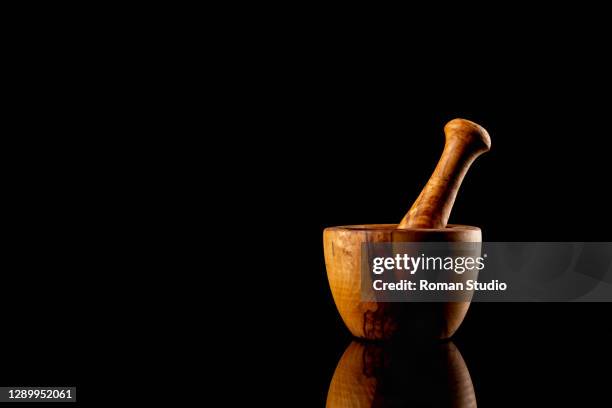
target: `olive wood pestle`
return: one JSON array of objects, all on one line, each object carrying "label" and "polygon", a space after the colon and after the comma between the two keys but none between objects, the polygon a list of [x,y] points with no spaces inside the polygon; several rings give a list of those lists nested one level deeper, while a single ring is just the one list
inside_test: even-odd
[{"label": "olive wood pestle", "polygon": [[397,228],[401,229],[420,228],[445,228],[447,224],[458,190],[470,166],[477,157],[490,149],[491,143],[489,134],[484,128],[473,122],[463,119],[454,119],[447,123],[444,128],[446,141],[442,155],[432,175],[416,200]]}]

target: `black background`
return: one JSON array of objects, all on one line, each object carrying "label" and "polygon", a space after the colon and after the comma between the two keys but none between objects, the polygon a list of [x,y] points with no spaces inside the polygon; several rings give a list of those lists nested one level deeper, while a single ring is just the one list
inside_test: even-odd
[{"label": "black background", "polygon": [[[78,385],[81,394],[123,375],[138,380],[129,368],[134,354],[145,354],[149,365],[163,359],[176,360],[209,376],[213,369],[174,355],[185,344],[178,317],[168,307],[191,286],[197,289],[196,303],[213,292],[172,275],[195,268],[166,267],[161,283],[179,286],[179,291],[154,292],[148,304],[140,301],[142,286],[153,273],[140,262],[157,257],[144,253],[137,262],[105,264],[108,257],[136,253],[137,234],[129,232],[136,218],[146,217],[146,228],[158,229],[160,213],[178,217],[166,206],[147,219],[151,201],[179,200],[182,177],[197,177],[185,189],[198,192],[219,183],[228,191],[213,193],[196,213],[206,213],[206,224],[222,216],[201,210],[214,200],[231,209],[222,226],[232,233],[229,241],[263,246],[249,261],[262,264],[243,273],[256,280],[254,300],[224,300],[222,310],[208,309],[184,325],[204,330],[207,338],[235,340],[226,354],[198,343],[197,351],[221,357],[226,371],[213,374],[230,383],[229,396],[245,394],[251,399],[278,400],[285,406],[323,406],[335,366],[351,339],[334,306],[326,278],[322,244],[322,229],[336,225],[399,222],[425,184],[442,152],[444,123],[456,116],[474,120],[489,130],[493,149],[475,162],[460,191],[450,221],[479,226],[488,241],[609,241],[609,165],[610,67],[607,61],[604,24],[592,23],[579,36],[569,20],[554,29],[533,29],[553,19],[545,13],[511,23],[507,35],[489,39],[489,30],[499,22],[501,14],[484,21],[440,21],[424,30],[407,33],[403,30],[420,18],[416,15],[375,36],[369,24],[359,24],[361,32],[343,28],[332,18],[333,32],[320,33],[318,24],[304,24],[289,36],[290,19],[281,28],[257,27],[258,35],[241,35],[194,75],[206,88],[191,78],[181,83],[186,65],[178,64],[180,74],[165,72],[147,77],[147,70],[160,62],[154,52],[149,63],[122,60],[95,73],[101,58],[76,55],[82,65],[65,64],[83,46],[75,45],[60,55],[55,42],[44,43],[45,36],[34,37],[36,64],[24,63],[17,85],[24,89],[10,104],[18,113],[10,146],[5,149],[7,217],[14,227],[5,249],[13,265],[5,275],[1,305],[8,319],[2,338],[1,385]],[[612,304],[549,304],[473,304],[454,339],[471,373],[479,406],[555,406],[577,400],[581,406],[608,406]],[[184,163],[212,162],[214,169],[169,177],[173,190],[166,195],[159,192],[159,168],[170,171],[177,156]],[[150,145],[168,149],[174,138],[187,135],[207,146],[183,144],[175,151],[149,155]],[[159,326],[144,342],[131,339],[149,319]],[[209,321],[211,313],[231,323],[239,334],[225,331]],[[166,98],[159,77],[187,93]],[[113,232],[101,227],[115,210],[122,216]],[[206,107],[199,104],[214,84],[223,89]],[[454,29],[440,42],[432,34],[449,22]],[[217,142],[227,142],[227,155],[219,162]],[[178,331],[163,328],[162,310]],[[147,345],[173,338],[150,354]],[[140,191],[147,182],[155,186],[155,195]],[[181,51],[200,57],[201,45]],[[140,195],[148,203],[138,206],[128,201]],[[219,71],[211,77],[201,74],[214,65]],[[131,278],[141,278],[136,287],[126,288]],[[118,304],[123,289],[130,305]],[[230,361],[237,353],[254,359]],[[129,333],[115,316],[128,320]],[[164,375],[188,372],[157,369]],[[189,128],[186,116],[194,116],[196,124]],[[124,158],[131,168],[116,169]],[[251,284],[236,277],[236,287]],[[538,33],[518,37],[526,28]],[[182,225],[193,227],[195,216]],[[224,40],[237,34],[223,31]],[[143,157],[156,163],[138,164]]]},{"label": "black background", "polygon": [[[342,58],[324,58],[326,69],[314,70],[300,67],[287,76],[287,88],[255,124],[266,123],[270,132],[281,136],[277,140],[263,138],[274,164],[260,164],[270,196],[247,198],[267,222],[275,222],[275,265],[266,267],[266,285],[274,299],[270,307],[267,302],[252,327],[269,327],[270,355],[281,361],[281,369],[269,379],[271,388],[289,390],[290,398],[323,407],[331,376],[351,337],[336,311],[326,279],[322,247],[322,229],[336,225],[399,222],[428,179],[443,149],[443,125],[456,116],[475,121],[487,128],[492,138],[492,150],[479,158],[465,178],[449,222],[480,226],[487,241],[605,241],[610,239],[609,194],[609,103],[604,99],[610,84],[601,74],[602,64],[589,64],[592,74],[557,69],[561,61],[538,57],[537,52],[507,66],[503,60],[489,60],[487,67],[470,70],[482,62],[459,53],[428,71],[404,71],[407,65],[394,61],[364,64]],[[612,304],[523,303],[505,304],[474,304],[453,340],[464,357],[472,377],[480,407],[564,405],[575,399],[582,406],[600,406],[608,401]]]}]

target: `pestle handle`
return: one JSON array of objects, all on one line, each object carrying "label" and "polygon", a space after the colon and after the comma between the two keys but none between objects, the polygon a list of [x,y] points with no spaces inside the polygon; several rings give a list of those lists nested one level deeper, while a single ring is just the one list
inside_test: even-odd
[{"label": "pestle handle", "polygon": [[445,228],[459,188],[470,166],[477,157],[490,149],[491,143],[489,134],[484,128],[473,122],[463,119],[454,119],[447,123],[444,128],[446,141],[442,155],[431,177],[410,209],[398,226],[399,229],[420,228]]}]

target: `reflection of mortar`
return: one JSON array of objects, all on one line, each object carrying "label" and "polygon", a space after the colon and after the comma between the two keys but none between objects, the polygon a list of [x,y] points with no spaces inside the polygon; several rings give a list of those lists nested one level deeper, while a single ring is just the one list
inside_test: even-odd
[{"label": "reflection of mortar", "polygon": [[354,336],[374,340],[385,340],[400,334],[416,337],[435,338],[448,338],[457,330],[469,308],[469,302],[405,303],[361,302],[361,257],[362,243],[407,242],[482,242],[480,228],[460,225],[446,225],[457,193],[468,169],[475,159],[490,148],[490,138],[485,129],[472,122],[457,118],[445,126],[446,142],[442,156],[432,176],[413,205],[400,224],[377,224],[327,228],[324,232],[324,250],[328,278],[336,306],[346,325]]},{"label": "reflection of mortar", "polygon": [[326,404],[327,408],[346,407],[357,408],[410,406],[447,407],[455,407],[459,408],[476,407],[476,398],[469,371],[457,347],[451,342],[437,343],[415,347],[382,346],[377,344],[353,341],[345,351],[338,364],[330,384]]}]

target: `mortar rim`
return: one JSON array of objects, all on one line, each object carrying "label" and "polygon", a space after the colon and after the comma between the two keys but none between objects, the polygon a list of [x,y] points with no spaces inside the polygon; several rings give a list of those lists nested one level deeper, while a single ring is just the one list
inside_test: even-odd
[{"label": "mortar rim", "polygon": [[392,224],[383,223],[385,224],[360,224],[326,227],[323,231],[334,231],[338,230],[355,231],[392,231],[394,230],[403,232],[406,231],[429,232],[447,232],[454,231],[452,232],[465,231],[481,231],[480,227],[460,224],[449,224],[444,228],[421,228],[397,229],[398,223]]}]

